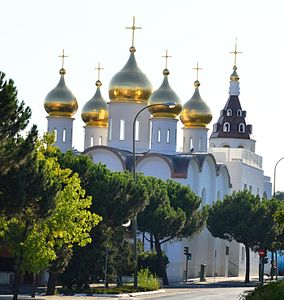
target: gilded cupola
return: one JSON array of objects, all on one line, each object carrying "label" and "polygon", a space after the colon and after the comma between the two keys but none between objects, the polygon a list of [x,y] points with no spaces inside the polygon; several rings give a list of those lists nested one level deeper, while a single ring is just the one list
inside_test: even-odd
[{"label": "gilded cupola", "polygon": [[[161,85],[157,90],[153,92],[148,101],[148,105],[154,105],[148,108],[150,112],[154,118],[176,118],[180,113],[182,108],[180,99],[174,91],[170,86],[168,80],[169,71],[167,68],[163,70],[164,79]],[[169,106],[168,103],[174,104]]]},{"label": "gilded cupola", "polygon": [[97,80],[96,83],[97,88],[94,96],[87,102],[85,104],[82,110],[81,115],[82,119],[86,124],[87,125],[101,127],[107,127],[108,125],[108,121],[109,111],[107,102],[104,100],[101,94],[100,88],[102,84],[100,80]]},{"label": "gilded cupola", "polygon": [[183,106],[183,108],[180,115],[180,119],[183,124],[184,124],[185,128],[196,128],[205,127],[211,122],[212,118],[212,114],[209,107],[208,106],[202,99],[200,95],[199,90],[200,83],[197,79],[194,83],[195,89],[194,93],[190,100],[187,101]]},{"label": "gilded cupola", "polygon": [[141,70],[138,66],[134,54],[136,50],[133,45],[130,49],[130,56],[125,66],[118,73],[113,76],[109,85],[109,97],[112,102],[130,102],[147,103],[152,91],[152,86],[150,82],[146,76]]},{"label": "gilded cupola", "polygon": [[63,116],[70,117],[74,115],[78,108],[77,100],[70,90],[68,88],[65,83],[64,74],[65,76],[66,72],[64,68],[62,67],[59,72],[60,74],[60,79],[58,84],[54,89],[49,92],[45,99],[44,103],[44,107],[49,116]]}]

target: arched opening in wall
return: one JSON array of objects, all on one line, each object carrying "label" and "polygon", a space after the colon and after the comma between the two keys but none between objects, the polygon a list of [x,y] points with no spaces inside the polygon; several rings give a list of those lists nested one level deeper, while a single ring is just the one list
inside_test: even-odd
[{"label": "arched opening in wall", "polygon": [[62,141],[65,143],[66,141],[66,129],[63,129]]},{"label": "arched opening in wall", "polygon": [[157,136],[157,142],[160,143],[161,141],[161,129],[158,129]]},{"label": "arched opening in wall", "polygon": [[57,129],[55,129],[53,130],[54,136],[54,141],[57,142],[57,137],[58,139],[57,134]]},{"label": "arched opening in wall", "polygon": [[239,109],[237,111],[237,116],[241,117],[242,115],[242,111],[243,110]]},{"label": "arched opening in wall", "polygon": [[139,141],[139,137],[140,127],[140,122],[141,121],[137,120],[135,122],[135,141]]},{"label": "arched opening in wall", "polygon": [[119,136],[120,140],[125,140],[125,121],[124,119],[120,119],[120,132]]},{"label": "arched opening in wall", "polygon": [[223,128],[223,132],[230,132],[230,124],[231,123],[227,122],[225,124],[224,122]]},{"label": "arched opening in wall", "polygon": [[244,123],[240,123],[239,126],[239,131],[240,133],[244,133],[245,131],[245,124]]},{"label": "arched opening in wall", "polygon": [[101,146],[102,144],[102,136],[99,137],[98,145]]},{"label": "arched opening in wall", "polygon": [[192,148],[193,150],[193,139],[194,138],[190,137],[189,142],[189,150],[190,152]]},{"label": "arched opening in wall", "polygon": [[91,136],[90,145],[91,147],[94,146],[94,138],[95,137]]},{"label": "arched opening in wall", "polygon": [[232,116],[232,109],[228,109],[227,112],[227,116]]},{"label": "arched opening in wall", "polygon": [[240,145],[237,147],[243,149],[245,147],[242,145]]},{"label": "arched opening in wall", "polygon": [[215,147],[216,147],[214,143],[210,143],[210,147],[214,148]]},{"label": "arched opening in wall", "polygon": [[170,129],[168,129],[167,132],[166,142],[169,143],[170,143]]},{"label": "arched opening in wall", "polygon": [[109,141],[113,140],[112,139],[112,119],[110,116],[109,121],[109,134],[108,132]]},{"label": "arched opening in wall", "polygon": [[228,145],[224,145],[223,148],[230,148],[230,146]]},{"label": "arched opening in wall", "polygon": [[266,199],[267,199],[267,194],[266,190],[263,194],[263,198]]},{"label": "arched opening in wall", "polygon": [[202,201],[202,205],[205,205],[206,203],[206,190],[204,187],[202,190],[202,196],[201,194]]}]

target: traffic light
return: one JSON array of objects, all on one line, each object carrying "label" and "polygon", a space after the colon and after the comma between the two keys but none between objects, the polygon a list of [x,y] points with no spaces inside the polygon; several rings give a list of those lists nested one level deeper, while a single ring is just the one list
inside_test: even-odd
[{"label": "traffic light", "polygon": [[189,252],[189,247],[185,246],[184,249],[184,255],[186,255],[187,256]]},{"label": "traffic light", "polygon": [[267,264],[269,260],[269,258],[268,257],[264,257],[264,264]]},{"label": "traffic light", "polygon": [[191,259],[192,254],[189,252],[188,251],[187,258],[188,260],[192,260]]}]

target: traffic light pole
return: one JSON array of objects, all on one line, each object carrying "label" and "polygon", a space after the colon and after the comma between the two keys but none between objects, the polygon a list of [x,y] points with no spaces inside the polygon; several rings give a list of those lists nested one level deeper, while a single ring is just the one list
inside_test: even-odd
[{"label": "traffic light pole", "polygon": [[186,255],[185,257],[186,264],[185,277],[185,282],[187,282],[188,274],[188,259]]}]

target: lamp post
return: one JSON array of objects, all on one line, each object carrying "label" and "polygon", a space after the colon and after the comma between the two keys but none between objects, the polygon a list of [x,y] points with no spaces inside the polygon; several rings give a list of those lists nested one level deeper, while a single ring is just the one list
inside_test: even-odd
[{"label": "lamp post", "polygon": [[[135,142],[136,122],[139,115],[145,110],[151,107],[156,106],[165,106],[170,108],[174,108],[176,104],[172,102],[161,104],[159,103],[151,104],[144,107],[136,113],[136,114],[133,120],[133,125],[132,127],[133,131],[132,142],[132,146],[133,152],[132,150],[133,160],[133,168],[132,166],[133,175],[134,185],[136,185],[136,151]],[[137,215],[136,213],[133,220],[133,224],[134,244],[134,253],[135,251],[134,258],[134,265],[135,263],[134,270],[134,288],[137,289],[138,287],[138,261],[137,240]]]},{"label": "lamp post", "polygon": [[[284,158],[284,157],[281,157],[276,163],[274,167],[274,171],[273,186],[273,198],[275,198],[276,192],[276,169],[278,165]],[[275,251],[275,256],[276,268],[275,272],[276,280],[278,279],[278,275],[277,258],[277,251]],[[273,250],[272,252],[272,263],[271,270],[272,272],[273,268]],[[271,277],[273,280],[273,273],[271,272]]]}]

